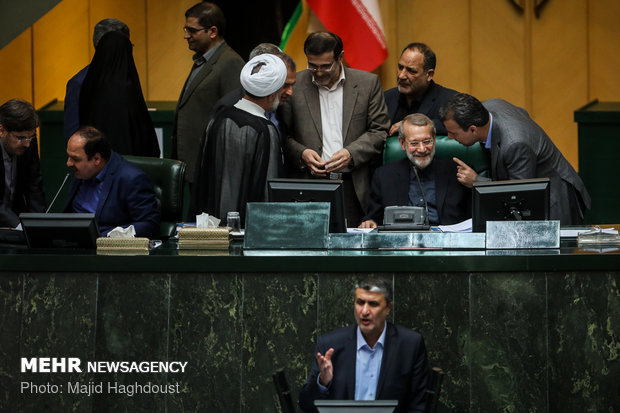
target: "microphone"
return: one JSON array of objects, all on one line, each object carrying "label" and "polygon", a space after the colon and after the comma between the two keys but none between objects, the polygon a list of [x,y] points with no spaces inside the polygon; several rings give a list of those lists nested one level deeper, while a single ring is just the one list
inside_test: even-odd
[{"label": "microphone", "polygon": [[429,220],[428,215],[429,217],[429,212],[427,200],[424,193],[423,186],[422,188],[420,177],[419,179],[418,169],[416,165],[413,165],[413,167],[419,187],[420,187],[421,194],[424,202],[425,212],[425,225],[430,228]]},{"label": "microphone", "polygon": [[49,206],[45,212],[46,214],[49,213],[49,212],[60,193],[64,186],[70,174],[69,172],[67,173],[66,173],[65,177],[61,185],[55,195]]}]

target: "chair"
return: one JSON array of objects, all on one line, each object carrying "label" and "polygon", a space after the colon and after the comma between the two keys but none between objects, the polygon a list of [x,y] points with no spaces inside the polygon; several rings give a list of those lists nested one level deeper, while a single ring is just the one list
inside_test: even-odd
[{"label": "chair", "polygon": [[291,393],[285,373],[284,369],[280,369],[272,374],[273,380],[279,400],[280,408],[280,413],[295,413],[296,409],[293,401]]},{"label": "chair", "polygon": [[[481,176],[489,176],[490,164],[490,160],[482,148],[479,144],[475,144],[469,147],[463,145],[452,139],[450,139],[446,136],[436,136],[436,156],[449,159],[453,157],[457,157],[470,166]],[[383,164],[388,163],[402,159],[406,157],[406,152],[402,149],[397,136],[387,137],[387,139],[384,144],[383,160]]]},{"label": "chair", "polygon": [[184,179],[186,166],[183,162],[175,160],[158,158],[123,155],[125,159],[143,170],[149,177],[153,183],[157,197],[159,201],[161,210],[160,237],[164,240],[174,235],[176,231],[176,223],[182,221],[183,207],[183,197]]},{"label": "chair", "polygon": [[426,402],[425,413],[435,413],[437,410],[442,383],[444,375],[445,375],[442,369],[438,367],[432,367],[430,377],[426,392]]}]

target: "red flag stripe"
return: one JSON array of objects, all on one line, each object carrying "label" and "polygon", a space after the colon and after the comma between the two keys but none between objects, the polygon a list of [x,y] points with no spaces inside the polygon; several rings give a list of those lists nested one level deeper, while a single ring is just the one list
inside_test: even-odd
[{"label": "red flag stripe", "polygon": [[363,70],[371,71],[377,68],[387,57],[387,49],[383,35],[379,26],[359,0],[308,0],[308,4],[319,19],[327,29],[339,35],[343,39],[346,60],[352,67]]}]

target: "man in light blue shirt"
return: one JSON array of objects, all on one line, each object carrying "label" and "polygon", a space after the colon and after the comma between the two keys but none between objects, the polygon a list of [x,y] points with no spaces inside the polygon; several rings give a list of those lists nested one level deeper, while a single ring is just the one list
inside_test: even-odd
[{"label": "man in light blue shirt", "polygon": [[425,405],[425,393],[428,377],[427,356],[423,338],[420,334],[404,327],[396,326],[386,321],[391,311],[393,303],[391,283],[381,279],[369,278],[355,287],[354,312],[357,324],[330,332],[319,337],[310,375],[300,394],[300,407],[307,412],[315,411],[314,401],[318,399],[349,400],[398,400],[397,412],[423,412]]}]

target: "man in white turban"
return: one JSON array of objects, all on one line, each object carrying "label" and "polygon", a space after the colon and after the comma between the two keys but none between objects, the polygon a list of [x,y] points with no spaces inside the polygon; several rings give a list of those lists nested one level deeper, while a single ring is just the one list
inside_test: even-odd
[{"label": "man in white turban", "polygon": [[242,225],[245,221],[246,206],[248,202],[259,202],[267,200],[267,179],[279,177],[282,170],[282,161],[279,132],[272,122],[266,117],[265,112],[274,111],[279,103],[279,96],[287,75],[287,69],[281,58],[271,54],[262,54],[251,59],[241,70],[240,81],[246,94],[233,107],[221,107],[215,114],[208,127],[198,155],[197,168],[192,189],[191,215],[206,212],[225,221],[228,212],[235,211],[240,213]]}]

